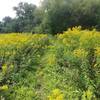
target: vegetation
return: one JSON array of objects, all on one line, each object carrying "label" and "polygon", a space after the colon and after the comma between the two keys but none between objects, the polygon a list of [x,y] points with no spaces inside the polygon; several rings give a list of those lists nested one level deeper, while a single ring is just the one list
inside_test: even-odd
[{"label": "vegetation", "polygon": [[41,6],[37,7],[35,5],[21,2],[17,7],[14,7],[14,11],[16,12],[16,17],[12,19],[12,18],[8,17],[10,16],[4,18],[0,23],[0,33],[5,33],[22,32],[41,33],[47,33],[54,34],[61,33],[66,30],[66,29],[70,27],[77,26],[81,25],[83,28],[91,29],[95,28],[99,30],[100,30],[100,0],[43,0],[41,4]]},{"label": "vegetation", "polygon": [[100,100],[100,30],[100,0],[43,0],[40,6],[38,7],[33,4],[30,4],[22,2],[17,6],[13,8],[16,13],[16,17],[14,18],[7,16],[0,22],[0,33],[4,33],[0,35],[0,100]]},{"label": "vegetation", "polygon": [[62,34],[58,34],[54,36],[45,34],[22,34],[18,33],[6,34],[1,34],[0,37],[0,99],[3,100],[99,100],[100,98],[100,32],[99,32],[95,30],[90,31],[88,30],[81,30],[81,27],[75,27],[71,29],[69,29]]}]

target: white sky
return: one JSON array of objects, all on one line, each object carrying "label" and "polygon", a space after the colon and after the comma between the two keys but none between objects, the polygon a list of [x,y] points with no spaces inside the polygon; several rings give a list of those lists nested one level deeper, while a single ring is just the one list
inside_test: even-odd
[{"label": "white sky", "polygon": [[26,2],[36,4],[38,7],[39,5],[41,0],[0,0],[0,20],[1,22],[2,18],[6,16],[15,17],[15,12],[13,11],[13,7],[18,5],[19,2]]}]

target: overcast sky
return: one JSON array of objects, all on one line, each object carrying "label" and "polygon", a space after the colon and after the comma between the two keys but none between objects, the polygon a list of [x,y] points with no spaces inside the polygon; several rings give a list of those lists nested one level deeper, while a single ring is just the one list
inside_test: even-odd
[{"label": "overcast sky", "polygon": [[38,6],[39,5],[41,0],[0,0],[0,20],[1,22],[2,18],[6,16],[15,17],[15,12],[13,11],[13,7],[18,5],[19,2],[26,2],[36,4]]}]

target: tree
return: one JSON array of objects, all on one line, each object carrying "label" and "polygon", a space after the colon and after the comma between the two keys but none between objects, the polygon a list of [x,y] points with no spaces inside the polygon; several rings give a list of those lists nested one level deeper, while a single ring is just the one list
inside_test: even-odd
[{"label": "tree", "polygon": [[67,29],[67,28],[81,25],[83,28],[87,28],[90,29],[94,27],[100,30],[100,0],[64,0],[43,0],[41,4],[41,6],[37,7],[33,4],[24,3],[24,2],[19,3],[17,7],[14,7],[14,9],[16,12],[16,17],[12,19],[13,18],[7,17],[6,16],[0,24],[0,32],[25,32],[42,33],[47,33],[54,34],[61,33]]},{"label": "tree", "polygon": [[100,25],[100,0],[94,0],[96,1],[92,0],[44,0],[42,4],[42,7],[41,7],[44,13],[44,16],[43,16],[41,24],[37,27],[36,26],[36,30],[40,30],[40,34],[41,32],[44,33],[49,33],[54,34],[59,33],[64,31],[68,28],[70,27],[77,26],[81,25],[83,28],[91,28],[93,27],[98,28]]},{"label": "tree", "polygon": [[19,28],[19,32],[31,32],[31,31],[35,25],[35,23],[34,16],[35,18],[34,14],[36,7],[35,5],[21,2],[22,3],[19,3],[18,7],[14,7],[14,9],[16,12],[17,17],[16,15],[17,19],[17,23],[20,29]]},{"label": "tree", "polygon": [[8,33],[12,32],[13,29],[12,24],[12,18],[8,16],[7,16],[3,18],[2,25],[2,32],[4,33]]}]

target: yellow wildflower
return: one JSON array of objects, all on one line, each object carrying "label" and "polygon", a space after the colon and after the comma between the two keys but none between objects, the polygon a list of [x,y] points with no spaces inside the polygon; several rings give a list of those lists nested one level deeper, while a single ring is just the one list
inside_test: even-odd
[{"label": "yellow wildflower", "polygon": [[100,47],[96,47],[95,55],[96,54],[98,56],[100,56]]},{"label": "yellow wildflower", "polygon": [[64,95],[65,94],[61,93],[60,89],[55,89],[51,92],[53,93],[49,96],[48,97],[49,100],[64,100]]},{"label": "yellow wildflower", "polygon": [[84,49],[78,49],[74,50],[73,54],[77,57],[81,58],[86,57],[87,53]]},{"label": "yellow wildflower", "polygon": [[2,67],[2,71],[4,75],[7,71],[7,65],[5,63]]},{"label": "yellow wildflower", "polygon": [[64,100],[64,94],[60,94],[60,95],[56,97],[56,100]]},{"label": "yellow wildflower", "polygon": [[59,95],[61,91],[58,89],[54,89],[52,92],[54,96],[58,96]]},{"label": "yellow wildflower", "polygon": [[93,96],[92,90],[91,92],[88,88],[88,90],[84,92],[83,91],[82,100],[91,100]]},{"label": "yellow wildflower", "polygon": [[0,90],[7,91],[8,90],[8,86],[6,85],[2,85],[4,86],[0,87]]}]

